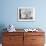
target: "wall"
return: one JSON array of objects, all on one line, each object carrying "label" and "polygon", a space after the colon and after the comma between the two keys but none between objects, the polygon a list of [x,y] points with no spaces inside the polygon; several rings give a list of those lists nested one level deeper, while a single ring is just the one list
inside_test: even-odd
[{"label": "wall", "polygon": [[[34,28],[41,26],[39,27],[46,28],[46,20],[45,22],[46,18],[46,0],[0,0],[0,2],[1,6],[0,4],[1,9],[0,10],[1,10],[0,19],[0,25],[4,25],[3,26],[5,25],[6,26],[10,24],[12,24],[17,28],[23,28],[21,29],[25,28],[27,28],[31,27],[29,28],[34,27],[32,28],[36,27]],[[17,8],[19,7],[34,7],[36,11],[35,10],[36,14],[36,20],[33,22],[34,21],[30,22],[32,21],[28,22],[18,22],[17,19]]]}]

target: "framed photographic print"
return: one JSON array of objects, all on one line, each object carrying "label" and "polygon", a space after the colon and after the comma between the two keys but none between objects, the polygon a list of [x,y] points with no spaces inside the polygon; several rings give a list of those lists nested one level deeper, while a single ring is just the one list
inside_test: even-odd
[{"label": "framed photographic print", "polygon": [[18,10],[18,21],[35,21],[35,8],[29,7],[19,7]]}]

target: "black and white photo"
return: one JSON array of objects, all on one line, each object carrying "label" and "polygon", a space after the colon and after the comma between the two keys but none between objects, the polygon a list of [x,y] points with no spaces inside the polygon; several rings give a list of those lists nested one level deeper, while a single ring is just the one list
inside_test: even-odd
[{"label": "black and white photo", "polygon": [[35,21],[35,8],[27,7],[19,7],[18,10],[18,21]]}]

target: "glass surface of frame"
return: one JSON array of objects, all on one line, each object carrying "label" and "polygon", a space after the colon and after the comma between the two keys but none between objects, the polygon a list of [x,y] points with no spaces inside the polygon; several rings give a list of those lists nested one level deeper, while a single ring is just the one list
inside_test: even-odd
[{"label": "glass surface of frame", "polygon": [[18,21],[35,21],[35,8],[29,7],[19,7],[18,10]]}]

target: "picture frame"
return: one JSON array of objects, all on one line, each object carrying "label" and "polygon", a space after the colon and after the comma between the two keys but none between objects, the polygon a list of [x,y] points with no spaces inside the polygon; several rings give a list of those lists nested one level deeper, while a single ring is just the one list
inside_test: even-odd
[{"label": "picture frame", "polygon": [[35,8],[29,7],[19,7],[18,10],[18,21],[35,21]]}]

